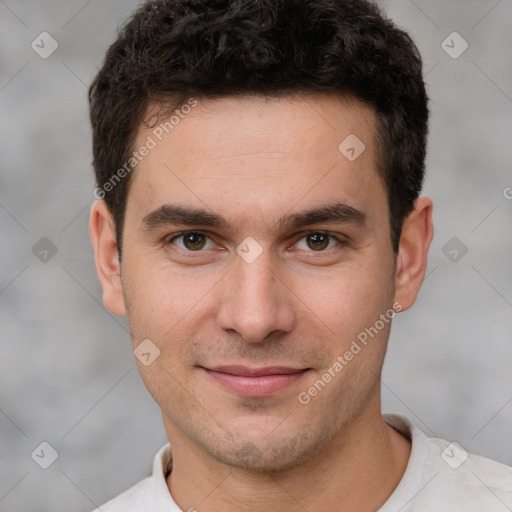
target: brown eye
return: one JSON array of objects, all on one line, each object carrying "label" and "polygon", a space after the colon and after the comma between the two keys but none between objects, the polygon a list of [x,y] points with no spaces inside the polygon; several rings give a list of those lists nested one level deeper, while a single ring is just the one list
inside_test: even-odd
[{"label": "brown eye", "polygon": [[198,252],[205,248],[210,250],[215,245],[207,234],[197,231],[186,231],[188,232],[183,232],[174,236],[166,242],[166,245],[173,245],[185,251],[192,252]]},{"label": "brown eye", "polygon": [[313,232],[313,231],[305,234],[295,243],[295,248],[298,249],[309,252],[322,252],[329,253],[336,248],[341,249],[344,247],[345,243],[341,237],[325,232],[319,231]]},{"label": "brown eye", "polygon": [[184,245],[186,248],[193,251],[202,249],[206,243],[205,236],[199,233],[191,232],[192,233],[187,233],[182,236]]},{"label": "brown eye", "polygon": [[307,244],[310,248],[316,251],[319,250],[324,250],[329,244],[329,239],[330,239],[329,235],[321,233],[313,233],[315,234],[310,234],[306,236]]}]

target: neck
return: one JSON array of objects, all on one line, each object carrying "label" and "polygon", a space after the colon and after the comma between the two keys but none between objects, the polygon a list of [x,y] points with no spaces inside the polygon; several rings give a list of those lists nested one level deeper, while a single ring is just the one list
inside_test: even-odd
[{"label": "neck", "polygon": [[399,483],[405,471],[411,453],[411,443],[383,420],[380,408],[380,399],[378,395],[367,408],[312,458],[300,465],[283,471],[258,471],[231,467],[214,460],[202,451],[178,430],[166,424],[168,436],[172,447],[173,469],[167,479],[167,485],[174,500],[182,510],[222,510],[226,512],[253,511],[279,512],[285,509],[290,512],[302,512],[306,510],[327,510],[373,512],[383,505]]}]

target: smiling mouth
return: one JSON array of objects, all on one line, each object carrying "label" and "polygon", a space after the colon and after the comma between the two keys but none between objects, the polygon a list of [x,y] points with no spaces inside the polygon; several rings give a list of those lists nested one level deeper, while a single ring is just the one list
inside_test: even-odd
[{"label": "smiling mouth", "polygon": [[241,396],[254,397],[259,397],[270,396],[275,394],[304,377],[312,368],[301,369],[277,366],[261,368],[252,368],[240,366],[224,366],[210,369],[202,367],[201,368],[211,379],[225,388]]}]

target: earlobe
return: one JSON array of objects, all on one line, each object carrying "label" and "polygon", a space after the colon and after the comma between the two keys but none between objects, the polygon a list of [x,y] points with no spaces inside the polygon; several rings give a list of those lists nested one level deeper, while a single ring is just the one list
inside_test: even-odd
[{"label": "earlobe", "polygon": [[120,273],[121,271],[115,234],[114,222],[111,214],[106,204],[103,200],[98,200],[93,203],[91,208],[89,224],[90,235],[94,250],[97,273],[103,290],[103,300],[105,307],[115,314],[123,316],[126,314]]},{"label": "earlobe", "polygon": [[399,252],[397,256],[397,267],[395,281],[395,301],[401,304],[403,311],[411,307],[415,302],[426,272],[428,256],[428,252],[433,236],[432,211],[433,207],[432,202],[428,197],[422,196],[415,201],[413,210],[404,222],[400,242]]}]

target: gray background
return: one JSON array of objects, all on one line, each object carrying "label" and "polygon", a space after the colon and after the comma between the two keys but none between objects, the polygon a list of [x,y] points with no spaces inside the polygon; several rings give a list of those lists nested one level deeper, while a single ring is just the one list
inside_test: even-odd
[{"label": "gray background", "polygon": [[[86,87],[96,72],[120,22],[128,16],[138,2],[114,0],[6,0],[0,1],[0,173],[0,244],[0,511],[87,511],[149,474],[156,450],[166,442],[159,411],[142,384],[133,360],[125,319],[113,317],[102,305],[87,225],[93,187]],[[466,449],[512,465],[512,200],[505,199],[504,190],[511,186],[512,86],[512,0],[414,0],[389,0],[383,4],[393,19],[412,34],[424,57],[432,114],[427,176],[424,193],[433,198],[435,235],[430,254],[428,274],[415,306],[395,319],[383,376],[383,410],[406,413],[429,434],[457,441]],[[30,454],[45,440],[60,454],[55,463],[45,471],[35,463]],[[35,53],[30,44],[44,30],[58,40],[59,48],[46,60]],[[455,30],[470,44],[466,52],[455,60],[446,53],[440,43]],[[44,236],[57,247],[57,253],[45,263],[31,249]],[[454,263],[442,251],[453,236],[469,251]]]}]

